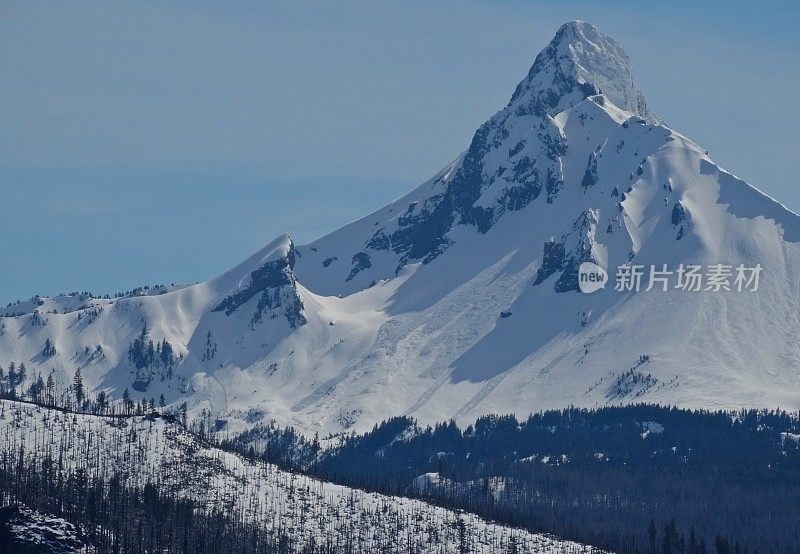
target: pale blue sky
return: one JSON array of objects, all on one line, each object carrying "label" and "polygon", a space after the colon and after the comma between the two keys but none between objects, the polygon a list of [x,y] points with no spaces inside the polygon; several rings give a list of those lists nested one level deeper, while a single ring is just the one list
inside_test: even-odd
[{"label": "pale blue sky", "polygon": [[654,110],[674,127],[709,149],[716,160],[796,211],[800,210],[797,176],[799,71],[798,2],[666,2],[490,1],[319,2],[0,2],[0,302],[76,289],[110,293],[144,284],[201,281],[227,269],[283,231],[302,242],[310,241],[392,200],[423,181],[466,147],[476,127],[505,104],[537,53],[565,20],[585,19],[619,40],[633,60],[636,80]]}]

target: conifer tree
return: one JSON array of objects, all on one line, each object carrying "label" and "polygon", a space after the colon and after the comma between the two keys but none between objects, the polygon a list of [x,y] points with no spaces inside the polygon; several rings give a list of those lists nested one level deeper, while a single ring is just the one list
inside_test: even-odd
[{"label": "conifer tree", "polygon": [[46,402],[50,405],[55,405],[55,386],[52,371],[48,376],[46,387]]},{"label": "conifer tree", "polygon": [[132,402],[130,394],[128,388],[126,387],[123,393],[122,400],[124,409],[127,415],[130,415]]},{"label": "conifer tree", "polygon": [[77,409],[80,409],[86,397],[84,386],[80,369],[79,367],[74,375],[72,388],[76,401],[77,405]]},{"label": "conifer tree", "polygon": [[98,393],[96,401],[98,412],[103,413],[107,409],[108,405],[108,399],[106,394],[104,390],[102,390]]},{"label": "conifer tree", "polygon": [[17,372],[17,385],[22,386],[26,380],[27,374],[27,370],[24,362],[21,362]]},{"label": "conifer tree", "polygon": [[9,367],[7,379],[7,383],[8,393],[9,397],[13,399],[15,396],[15,389],[17,382],[18,376],[16,368],[15,363],[12,361]]}]

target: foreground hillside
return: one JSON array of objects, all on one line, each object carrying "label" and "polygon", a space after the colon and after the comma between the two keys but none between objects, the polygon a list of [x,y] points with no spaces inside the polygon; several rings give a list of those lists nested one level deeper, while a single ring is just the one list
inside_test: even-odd
[{"label": "foreground hillside", "polygon": [[151,551],[179,551],[186,540],[190,551],[217,552],[292,551],[379,552],[589,552],[588,547],[493,524],[476,516],[435,507],[420,501],[369,493],[283,471],[273,465],[248,461],[237,455],[206,445],[176,422],[158,415],[114,418],[70,413],[17,402],[0,401],[0,501],[4,504],[24,504],[23,515],[34,521],[66,521],[79,527],[81,540],[101,550],[139,551],[140,546]]}]

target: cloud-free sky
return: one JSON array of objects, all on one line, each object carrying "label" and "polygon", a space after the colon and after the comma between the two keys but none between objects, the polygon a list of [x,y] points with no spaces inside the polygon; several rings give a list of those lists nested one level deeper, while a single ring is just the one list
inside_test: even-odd
[{"label": "cloud-free sky", "polygon": [[707,148],[720,163],[796,211],[800,210],[798,172],[799,6],[798,2],[661,2],[569,1],[237,2],[141,1],[49,2],[0,0],[0,302],[79,289],[111,293],[145,284],[201,281],[229,268],[282,232],[289,232],[302,244],[374,210],[422,182],[467,146],[476,127],[504,105],[538,53],[564,21],[583,18],[617,39],[632,57],[636,80],[654,110],[674,127]]}]

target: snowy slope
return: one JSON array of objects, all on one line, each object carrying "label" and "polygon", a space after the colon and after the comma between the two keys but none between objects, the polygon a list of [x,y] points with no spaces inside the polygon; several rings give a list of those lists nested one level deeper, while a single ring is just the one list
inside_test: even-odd
[{"label": "snowy slope", "polygon": [[86,470],[85,475],[124,476],[127,486],[141,486],[149,482],[206,506],[259,523],[266,529],[280,527],[289,534],[298,550],[313,541],[317,544],[346,544],[354,540],[354,551],[451,552],[459,548],[458,521],[463,519],[471,552],[495,552],[507,550],[512,534],[519,550],[527,552],[592,552],[591,548],[577,544],[490,523],[476,516],[435,507],[420,501],[365,492],[286,472],[268,464],[253,463],[235,455],[203,444],[178,425],[156,416],[135,417],[119,419],[85,415],[74,415],[16,402],[0,401],[0,442],[9,454],[24,452],[39,463],[47,457],[58,461],[61,454],[67,471]]},{"label": "snowy slope", "polygon": [[[154,295],[107,299],[53,298],[10,307],[8,312],[26,314],[2,318],[0,366],[25,362],[29,379],[52,370],[63,390],[78,367],[94,392],[104,388],[118,398],[126,386],[149,398],[164,394],[168,404],[187,402],[193,415],[207,408],[234,433],[267,418],[313,431],[365,430],[386,417],[407,413],[427,422],[454,418],[464,423],[489,412],[526,414],[541,408],[643,401],[713,408],[754,406],[800,409],[800,228],[799,217],[713,162],[705,150],[655,117],[633,82],[629,59],[618,44],[586,22],[569,22],[560,29],[503,108],[478,129],[469,147],[435,176],[399,200],[311,244],[298,246],[284,235],[229,272],[210,281]],[[616,292],[612,286],[588,296],[577,291],[577,267],[588,260],[614,271],[623,263],[676,267],[682,264],[762,265],[758,291]],[[176,359],[137,367],[127,352],[146,324],[148,341],[168,341]],[[54,357],[41,354],[47,337],[57,346]]]}]

